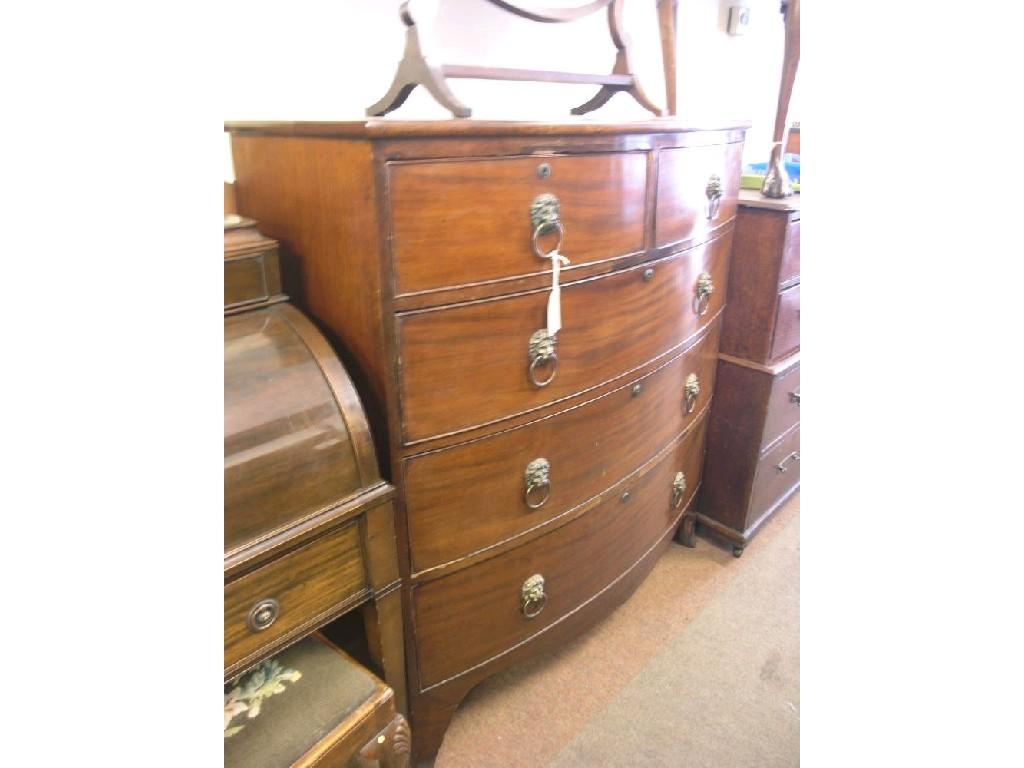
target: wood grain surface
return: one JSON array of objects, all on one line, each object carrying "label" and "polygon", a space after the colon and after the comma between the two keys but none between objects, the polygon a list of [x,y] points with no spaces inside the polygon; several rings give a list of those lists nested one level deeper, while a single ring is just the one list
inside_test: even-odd
[{"label": "wood grain surface", "polygon": [[[644,363],[671,352],[698,331],[724,305],[731,238],[729,233],[710,243],[670,257],[597,278],[565,284],[561,296],[563,326],[557,337],[558,370],[551,384],[539,389],[528,379],[530,335],[545,327],[548,290],[438,310],[401,315],[398,328],[400,353],[403,432],[407,443],[466,429],[545,406],[627,374]],[[704,272],[711,274],[715,288],[704,316],[696,314],[697,277]]]},{"label": "wood grain surface", "polygon": [[[672,482],[677,471],[684,471],[690,488],[697,487],[703,455],[703,440],[705,420],[655,462],[655,466],[634,481],[628,481],[607,494],[595,509],[545,536],[478,565],[418,587],[413,591],[415,626],[419,649],[419,687],[430,688],[522,642],[580,606],[630,567],[677,515],[673,505]],[[536,619],[526,619],[521,609],[521,586],[533,574],[543,575],[548,601]]]},{"label": "wood grain surface", "polygon": [[[294,636],[332,610],[358,597],[366,587],[365,570],[360,546],[358,525],[349,524],[287,555],[280,558],[225,585],[224,633],[226,677],[245,664],[247,658],[257,654],[265,647]],[[263,599],[276,599],[280,606],[280,613],[272,625],[263,631],[255,631],[248,626],[247,620],[250,610]]]},{"label": "wood grain surface", "polygon": [[[739,173],[742,157],[742,143],[698,147],[670,148],[659,152],[655,243],[659,246],[699,241],[707,231],[735,216],[739,186]],[[707,186],[712,175],[716,175],[721,181],[722,197],[714,216],[709,216]]]},{"label": "wood grain surface", "polygon": [[[560,203],[560,218],[566,234],[560,251],[576,266],[644,250],[645,187],[647,174],[647,153],[626,153],[388,164],[388,178],[396,295],[550,271],[550,261],[537,257],[532,245],[531,204],[539,194],[554,194]],[[553,235],[540,238],[542,253],[548,253],[558,242]],[[542,165],[548,170],[542,179],[539,169]]]},{"label": "wood grain surface", "polygon": [[314,356],[276,306],[226,317],[224,326],[225,442],[225,478],[224,523],[225,551],[230,551],[258,537],[331,506],[358,490],[362,484],[349,432],[337,402]]},{"label": "wood grain surface", "polygon": [[[413,572],[423,571],[466,556],[548,524],[583,504],[644,464],[694,421],[710,398],[714,385],[718,328],[717,323],[689,349],[660,368],[601,397],[531,423],[478,440],[406,460],[404,481]],[[546,458],[550,465],[550,496],[539,509],[531,510],[525,500],[525,466],[536,458]],[[686,413],[683,401],[684,380],[690,373],[698,374],[702,392],[692,413]],[[530,496],[534,503],[542,496],[536,492]]]}]

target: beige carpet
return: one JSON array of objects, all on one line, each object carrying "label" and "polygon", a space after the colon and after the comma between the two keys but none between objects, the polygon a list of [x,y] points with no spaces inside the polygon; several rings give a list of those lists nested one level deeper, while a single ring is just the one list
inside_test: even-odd
[{"label": "beige carpet", "polygon": [[693,768],[778,768],[799,765],[799,493],[769,521],[739,560],[732,557],[730,548],[699,537],[695,550],[673,544],[635,594],[599,627],[554,653],[528,662],[486,680],[469,694],[453,720],[434,768],[540,768],[666,766]]}]

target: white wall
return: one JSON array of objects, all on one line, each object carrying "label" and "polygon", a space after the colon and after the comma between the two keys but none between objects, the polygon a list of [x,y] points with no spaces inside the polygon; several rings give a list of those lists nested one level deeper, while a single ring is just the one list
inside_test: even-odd
[{"label": "white wall", "polygon": [[[226,60],[223,99],[225,120],[358,120],[387,89],[404,46],[404,26],[398,18],[399,0],[294,0],[288,3],[253,0],[238,4]],[[678,64],[679,118],[707,125],[734,118],[754,122],[747,141],[746,161],[765,159],[769,150],[782,60],[783,26],[778,0],[744,0],[751,9],[751,27],[745,36],[729,36],[726,29],[730,0],[679,0]],[[604,12],[570,24],[539,24],[514,17],[483,0],[420,0],[422,25],[429,24],[431,6],[441,11],[434,32],[438,61],[588,72],[610,72],[614,57]],[[569,108],[589,99],[595,87],[580,85],[454,80],[450,87],[473,111],[474,119],[566,120]],[[626,0],[624,24],[634,44],[634,66],[649,96],[660,106],[666,102],[655,0]],[[394,117],[402,119],[450,119],[450,115],[419,87]],[[650,115],[626,95],[618,94],[590,119],[607,120],[647,119]],[[536,0],[535,6],[576,6],[584,0]],[[789,117],[797,120],[796,94]]]}]

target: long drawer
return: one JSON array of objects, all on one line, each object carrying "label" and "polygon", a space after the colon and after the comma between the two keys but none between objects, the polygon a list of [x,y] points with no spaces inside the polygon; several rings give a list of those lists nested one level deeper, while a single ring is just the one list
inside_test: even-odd
[{"label": "long drawer", "polygon": [[648,461],[695,420],[709,402],[713,390],[720,323],[715,323],[696,343],[664,366],[611,392],[567,411],[471,442],[414,457],[405,464],[406,505],[413,570],[420,571],[480,551],[547,522],[600,493]]},{"label": "long drawer", "polygon": [[663,149],[659,154],[656,219],[656,243],[659,247],[677,243],[698,242],[711,230],[732,219],[736,214],[742,150],[742,143]]},{"label": "long drawer", "polygon": [[762,434],[761,447],[769,445],[800,420],[800,367],[799,363],[784,371],[772,380],[766,411],[765,422]]},{"label": "long drawer", "polygon": [[311,626],[335,606],[355,597],[366,588],[366,584],[357,524],[352,523],[321,537],[297,550],[227,584],[224,590],[224,627],[225,671],[229,670],[262,649]]},{"label": "long drawer", "polygon": [[800,475],[800,465],[799,454],[800,448],[798,424],[759,459],[753,482],[748,518],[752,523],[770,509],[799,483]]},{"label": "long drawer", "polygon": [[[482,663],[543,630],[596,595],[635,563],[678,517],[699,482],[706,418],[653,464],[648,471],[608,493],[597,507],[554,531],[508,552],[413,589],[413,615],[418,643],[420,688],[427,688]],[[674,479],[681,470],[686,481],[681,493],[674,493]]]},{"label": "long drawer", "polygon": [[[534,254],[530,209],[539,194],[555,195],[565,233],[561,251],[577,265],[643,251],[647,164],[647,152],[393,163],[388,166],[392,243],[397,295],[503,279],[544,271],[550,264]],[[540,244],[546,253],[554,243],[545,240]]]},{"label": "long drawer", "polygon": [[644,364],[675,349],[716,316],[725,301],[731,231],[711,242],[666,258],[607,275],[566,284],[561,293],[563,327],[556,339],[555,358],[534,357],[534,380],[552,379],[544,387],[531,382],[531,338],[546,325],[547,290],[439,309],[413,312],[398,316],[402,432],[405,443],[472,428],[551,404],[625,375]]}]

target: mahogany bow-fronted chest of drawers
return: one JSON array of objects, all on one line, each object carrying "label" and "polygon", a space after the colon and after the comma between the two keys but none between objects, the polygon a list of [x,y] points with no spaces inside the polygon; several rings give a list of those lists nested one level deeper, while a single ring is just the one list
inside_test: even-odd
[{"label": "mahogany bow-fronted chest of drawers", "polygon": [[[423,760],[435,754],[458,702],[483,678],[523,658],[558,647],[609,613],[637,587],[684,519],[692,526],[720,336],[745,126],[696,131],[671,121],[613,125],[582,122],[564,125],[460,121],[425,123],[382,120],[365,123],[231,124],[239,211],[257,219],[285,250],[284,274],[289,292],[317,320],[345,358],[362,393],[396,490],[414,751]],[[560,267],[555,291],[553,265],[559,253],[569,261]]]},{"label": "mahogany bow-fronted chest of drawers", "polygon": [[697,519],[702,525],[731,542],[737,558],[766,519],[799,487],[800,473],[799,419],[800,389],[799,333],[800,249],[800,198],[766,199],[758,192],[742,191],[740,195],[733,245],[728,305],[724,314],[717,377],[715,404],[711,411],[706,463]]}]

